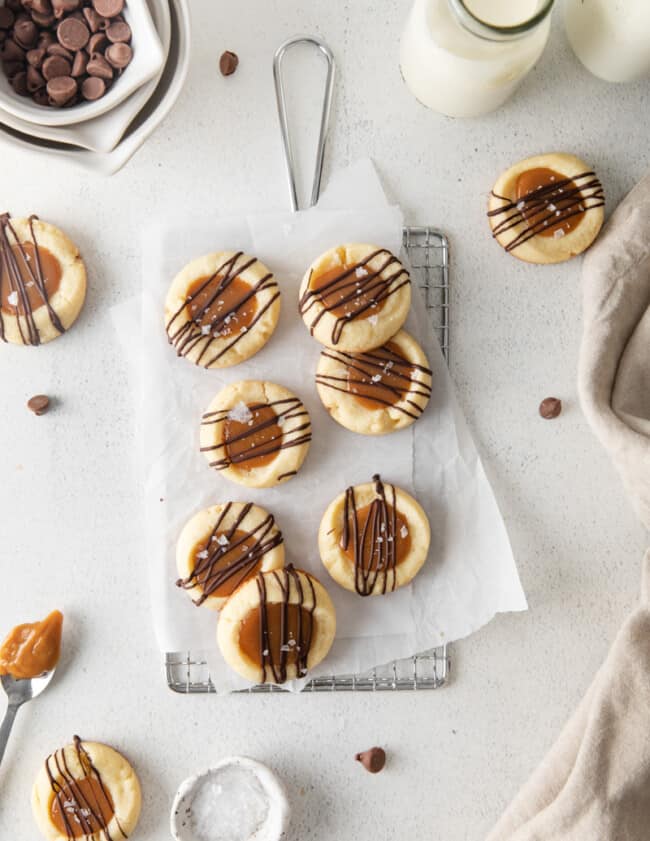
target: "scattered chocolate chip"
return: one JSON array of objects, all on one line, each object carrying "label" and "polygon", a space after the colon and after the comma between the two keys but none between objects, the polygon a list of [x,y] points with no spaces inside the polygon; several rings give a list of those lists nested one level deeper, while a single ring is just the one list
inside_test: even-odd
[{"label": "scattered chocolate chip", "polygon": [[101,54],[97,53],[92,55],[87,65],[87,71],[90,76],[96,76],[110,81],[113,77],[113,70],[105,58]]},{"label": "scattered chocolate chip", "polygon": [[36,44],[38,37],[38,29],[35,23],[30,19],[24,19],[16,22],[13,32],[14,39],[19,46],[26,50],[30,49]]},{"label": "scattered chocolate chip", "polygon": [[558,417],[562,410],[562,403],[560,399],[553,397],[543,399],[539,406],[539,413],[542,418],[547,419],[554,419]]},{"label": "scattered chocolate chip", "polygon": [[13,39],[9,38],[3,44],[1,55],[3,61],[11,62],[16,61],[24,62],[25,60],[26,53]]},{"label": "scattered chocolate chip", "polygon": [[52,55],[46,58],[42,66],[42,73],[45,79],[49,81],[59,77],[65,77],[70,75],[71,71],[71,62],[65,58],[58,55]]},{"label": "scattered chocolate chip", "polygon": [[100,26],[100,22],[101,18],[97,13],[92,7],[85,7],[83,10],[83,14],[87,22],[89,28],[92,33],[98,32]]},{"label": "scattered chocolate chip", "polygon": [[73,59],[73,54],[62,45],[59,43],[53,43],[47,47],[46,51],[48,55],[52,55],[59,56],[66,59],[71,62]]},{"label": "scattered chocolate chip", "polygon": [[88,27],[82,22],[75,18],[69,17],[62,21],[57,28],[57,36],[62,46],[72,52],[76,52],[82,49],[88,44],[90,37],[90,33]]},{"label": "scattered chocolate chip", "polygon": [[50,99],[47,92],[46,88],[42,88],[33,93],[32,96],[34,103],[40,106],[50,106]]},{"label": "scattered chocolate chip", "polygon": [[32,12],[43,15],[52,15],[53,9],[50,0],[29,0],[29,2],[24,2],[24,6]]},{"label": "scattered chocolate chip", "polygon": [[88,44],[88,51],[90,55],[102,51],[106,47],[108,42],[104,32],[96,32],[90,38]]},{"label": "scattered chocolate chip", "polygon": [[53,34],[49,31],[45,31],[40,33],[39,39],[37,44],[37,48],[41,49],[47,49],[51,44],[55,43],[55,38]]},{"label": "scattered chocolate chip", "polygon": [[37,48],[29,51],[26,56],[27,62],[32,68],[38,68],[41,66],[46,55],[46,50],[43,48]]},{"label": "scattered chocolate chip", "polygon": [[24,65],[22,62],[7,61],[3,61],[2,65],[4,73],[9,78],[10,82],[14,76],[23,71]]},{"label": "scattered chocolate chip", "polygon": [[19,95],[24,96],[28,94],[27,78],[27,74],[23,69],[10,78],[10,83],[15,92]]},{"label": "scattered chocolate chip", "polygon": [[74,78],[82,77],[86,71],[88,60],[88,55],[84,50],[77,52],[74,58],[71,74]]},{"label": "scattered chocolate chip", "polygon": [[114,67],[121,70],[128,66],[132,59],[132,49],[127,43],[113,43],[106,49],[105,56],[108,62]]},{"label": "scattered chocolate chip", "polygon": [[55,17],[58,19],[62,18],[65,14],[76,11],[81,6],[81,0],[51,0],[52,5]]},{"label": "scattered chocolate chip", "polygon": [[92,4],[96,12],[101,16],[107,18],[115,17],[123,11],[124,5],[124,0],[93,0]]},{"label": "scattered chocolate chip", "polygon": [[106,83],[102,78],[95,76],[88,76],[82,83],[81,91],[83,98],[89,101],[94,101],[100,98],[104,95],[106,88]]},{"label": "scattered chocolate chip", "polygon": [[237,54],[231,51],[226,51],[220,56],[219,65],[220,71],[225,77],[233,74],[237,68],[239,61]]},{"label": "scattered chocolate chip", "polygon": [[50,401],[48,396],[44,395],[36,395],[28,400],[27,407],[35,414],[40,416],[47,412],[50,406]]},{"label": "scattered chocolate chip", "polygon": [[31,16],[33,21],[39,26],[44,28],[49,27],[53,25],[56,19],[54,14],[41,14],[37,12],[32,12]]},{"label": "scattered chocolate chip", "polygon": [[49,80],[47,84],[47,92],[51,101],[57,106],[61,107],[65,105],[74,97],[77,92],[77,81],[70,76],[66,75],[62,75]]},{"label": "scattered chocolate chip", "polygon": [[106,29],[106,35],[109,41],[113,43],[126,43],[131,40],[132,34],[130,26],[124,21],[113,23]]},{"label": "scattered chocolate chip", "polygon": [[372,747],[371,749],[362,752],[355,755],[355,759],[361,763],[365,769],[371,773],[378,773],[384,768],[386,761],[386,755],[384,750],[379,747]]},{"label": "scattered chocolate chip", "polygon": [[13,25],[15,18],[13,11],[7,6],[0,6],[0,29],[9,29]]}]

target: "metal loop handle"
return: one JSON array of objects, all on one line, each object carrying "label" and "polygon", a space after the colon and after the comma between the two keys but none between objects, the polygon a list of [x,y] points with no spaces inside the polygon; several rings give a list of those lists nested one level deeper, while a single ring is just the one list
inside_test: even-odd
[{"label": "metal loop handle", "polygon": [[295,163],[289,130],[286,100],[282,74],[282,64],[287,51],[298,44],[314,45],[324,57],[327,63],[327,73],[321,118],[314,176],[310,201],[310,206],[314,206],[319,199],[325,149],[329,127],[335,72],[335,60],[332,52],[325,42],[314,36],[297,36],[284,42],[275,53],[273,64],[273,71],[279,119],[289,186],[291,206],[294,212],[300,210],[296,182]]}]

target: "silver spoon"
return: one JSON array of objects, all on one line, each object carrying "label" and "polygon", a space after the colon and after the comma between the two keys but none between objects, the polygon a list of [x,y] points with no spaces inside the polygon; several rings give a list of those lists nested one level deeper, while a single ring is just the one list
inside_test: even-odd
[{"label": "silver spoon", "polygon": [[16,679],[9,675],[0,675],[0,681],[4,690],[8,697],[8,706],[0,728],[0,764],[4,755],[11,731],[18,709],[25,703],[40,695],[49,684],[54,674],[55,668],[35,678],[27,679]]}]

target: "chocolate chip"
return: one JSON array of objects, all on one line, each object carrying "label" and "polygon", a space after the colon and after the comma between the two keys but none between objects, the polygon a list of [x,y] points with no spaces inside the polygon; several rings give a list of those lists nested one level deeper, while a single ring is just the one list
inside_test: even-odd
[{"label": "chocolate chip", "polygon": [[83,98],[89,101],[94,101],[102,97],[106,90],[106,84],[103,79],[95,76],[89,76],[82,83],[81,91]]},{"label": "chocolate chip", "polygon": [[87,53],[83,50],[76,53],[72,67],[71,75],[75,78],[79,77],[85,74],[88,61],[89,58]]},{"label": "chocolate chip", "polygon": [[50,31],[45,31],[40,34],[37,45],[37,49],[46,49],[57,41],[54,36]]},{"label": "chocolate chip", "polygon": [[6,6],[0,6],[0,29],[9,29],[14,24],[15,16],[12,10]]},{"label": "chocolate chip", "polygon": [[97,13],[92,7],[85,7],[83,10],[83,14],[87,22],[89,28],[92,33],[98,32],[100,28],[101,18]]},{"label": "chocolate chip", "polygon": [[61,19],[66,14],[77,10],[81,4],[81,0],[51,0],[54,14],[57,19]]},{"label": "chocolate chip", "polygon": [[131,47],[125,43],[115,43],[108,47],[105,53],[105,57],[111,65],[117,69],[124,69],[131,62],[133,53]]},{"label": "chocolate chip", "polygon": [[45,48],[36,48],[28,51],[26,56],[27,62],[32,68],[38,68],[41,66],[46,55],[46,51]]},{"label": "chocolate chip", "polygon": [[89,75],[105,79],[106,81],[113,79],[113,69],[104,57],[100,54],[93,54],[90,59],[87,65],[87,71]]},{"label": "chocolate chip", "polygon": [[50,106],[50,100],[46,89],[42,88],[34,93],[32,96],[32,100],[39,106]]},{"label": "chocolate chip", "polygon": [[76,52],[82,49],[88,44],[90,37],[90,33],[88,27],[82,22],[75,18],[70,17],[62,21],[57,28],[57,36],[61,45],[69,51]]},{"label": "chocolate chip", "polygon": [[361,763],[365,769],[371,773],[378,773],[384,768],[386,761],[386,755],[384,750],[379,747],[372,747],[371,749],[362,752],[355,755],[355,759]]},{"label": "chocolate chip", "polygon": [[2,48],[1,55],[3,61],[14,62],[12,61],[25,62],[25,51],[13,40],[10,38],[5,41]]},{"label": "chocolate chip", "polygon": [[88,51],[91,55],[94,53],[102,51],[108,43],[107,39],[104,33],[100,32],[97,32],[90,37],[88,44]]},{"label": "chocolate chip", "polygon": [[32,66],[28,66],[26,75],[27,89],[29,93],[33,93],[45,86],[45,80],[37,68]]},{"label": "chocolate chip", "polygon": [[101,16],[107,18],[114,17],[121,13],[124,7],[124,0],[93,0],[92,4],[96,12]]},{"label": "chocolate chip", "polygon": [[69,77],[71,72],[71,62],[59,55],[49,55],[42,64],[42,73],[45,79],[49,81],[58,77]]},{"label": "chocolate chip", "polygon": [[27,50],[31,48],[35,45],[38,38],[38,29],[35,23],[30,19],[25,19],[17,22],[14,27],[13,36],[18,45]]},{"label": "chocolate chip", "polygon": [[25,70],[19,71],[10,78],[10,84],[16,93],[21,96],[26,96],[28,92],[27,83],[27,75]]},{"label": "chocolate chip", "polygon": [[62,45],[56,42],[49,45],[46,50],[48,55],[54,55],[62,57],[71,62],[73,59],[73,54]]},{"label": "chocolate chip", "polygon": [[11,61],[3,61],[2,63],[3,71],[10,81],[19,73],[23,71],[25,65],[21,62]]},{"label": "chocolate chip", "polygon": [[547,419],[554,419],[558,417],[562,410],[562,403],[560,399],[553,397],[543,399],[539,406],[539,413],[542,418]]},{"label": "chocolate chip", "polygon": [[33,21],[39,26],[43,28],[49,27],[53,25],[55,21],[55,16],[52,14],[43,14],[34,11],[31,15]]},{"label": "chocolate chip", "polygon": [[29,0],[29,2],[24,2],[24,6],[32,12],[35,12],[41,15],[51,15],[53,12],[52,5],[50,0]]},{"label": "chocolate chip", "polygon": [[132,34],[130,26],[126,22],[122,21],[113,23],[107,28],[106,33],[107,39],[113,43],[125,43],[131,41]]},{"label": "chocolate chip", "polygon": [[238,67],[239,60],[237,54],[231,51],[225,51],[221,56],[219,62],[220,73],[225,76],[232,75]]},{"label": "chocolate chip", "polygon": [[50,406],[50,401],[48,395],[36,395],[28,400],[27,407],[35,414],[39,416],[47,412]]},{"label": "chocolate chip", "polygon": [[47,84],[47,92],[51,101],[57,106],[63,106],[71,100],[75,95],[77,91],[77,82],[70,76],[62,75],[49,80]]}]

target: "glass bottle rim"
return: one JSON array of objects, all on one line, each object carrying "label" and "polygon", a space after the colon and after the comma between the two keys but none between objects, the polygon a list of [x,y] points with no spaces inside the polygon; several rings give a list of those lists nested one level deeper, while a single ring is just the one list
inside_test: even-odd
[{"label": "glass bottle rim", "polygon": [[471,11],[466,4],[466,0],[448,0],[450,6],[463,26],[472,33],[483,39],[493,41],[504,41],[515,40],[526,36],[540,24],[544,21],[554,6],[555,0],[546,0],[534,15],[518,24],[511,26],[501,26],[489,23],[483,20]]}]

